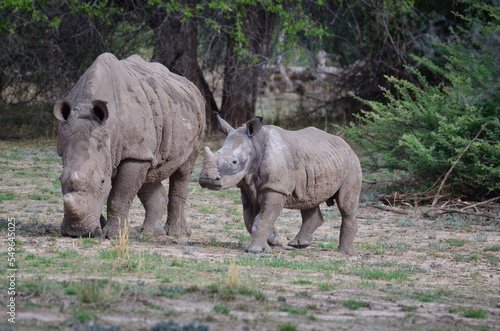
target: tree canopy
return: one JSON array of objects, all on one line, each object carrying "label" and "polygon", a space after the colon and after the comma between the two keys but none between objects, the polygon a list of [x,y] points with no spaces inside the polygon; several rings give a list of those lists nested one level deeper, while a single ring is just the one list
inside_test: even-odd
[{"label": "tree canopy", "polygon": [[[54,100],[63,97],[100,53],[111,52],[121,59],[133,54],[158,62],[195,83],[205,97],[208,128],[212,127],[212,113],[217,110],[232,126],[238,126],[255,115],[257,102],[263,93],[272,89],[297,97],[285,99],[298,104],[289,120],[303,126],[315,120],[323,121],[327,130],[331,123],[342,124],[353,122],[346,132],[372,157],[372,166],[404,170],[421,179],[436,180],[429,173],[441,175],[483,124],[487,123],[481,140],[474,141],[474,149],[464,157],[452,182],[462,183],[460,191],[483,195],[498,190],[498,128],[493,119],[498,117],[498,38],[498,0],[475,1],[465,0],[430,1],[418,0],[389,1],[385,0],[108,0],[101,1],[5,0],[0,3],[0,121],[17,130],[15,134],[4,129],[0,137],[31,135],[35,130],[50,135],[55,133],[50,109]],[[371,108],[360,112],[364,104]]]}]

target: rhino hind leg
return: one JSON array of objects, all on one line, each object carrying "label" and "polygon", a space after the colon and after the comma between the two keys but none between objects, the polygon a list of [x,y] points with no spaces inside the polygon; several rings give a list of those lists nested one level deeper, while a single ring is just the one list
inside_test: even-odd
[{"label": "rhino hind leg", "polygon": [[361,178],[359,175],[359,178],[355,177],[351,181],[347,181],[336,194],[337,205],[341,214],[342,220],[340,231],[339,244],[338,251],[347,255],[356,255],[356,251],[353,244],[357,231],[358,226],[356,216],[357,208],[358,208],[361,183]]},{"label": "rhino hind leg", "polygon": [[313,208],[305,210],[301,210],[302,221],[302,225],[300,230],[296,237],[289,242],[288,245],[297,248],[305,248],[313,243],[313,234],[316,229],[323,224],[324,220],[319,206]]},{"label": "rhino hind leg", "polygon": [[168,195],[166,190],[162,183],[156,183],[154,184],[144,185],[137,193],[138,196],[145,209],[145,218],[144,223],[140,226],[136,227],[133,231],[138,233],[140,232],[155,235],[166,235],[166,232],[163,227],[163,219],[168,202]]}]

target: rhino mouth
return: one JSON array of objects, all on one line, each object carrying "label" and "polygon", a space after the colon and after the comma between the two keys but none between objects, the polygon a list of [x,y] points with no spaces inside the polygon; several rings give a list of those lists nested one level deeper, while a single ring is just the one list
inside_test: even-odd
[{"label": "rhino mouth", "polygon": [[69,225],[65,225],[65,223],[64,222],[61,226],[61,232],[62,236],[70,237],[74,238],[81,237],[87,237],[96,238],[101,237],[102,233],[102,231],[101,226],[96,226],[93,230],[76,229],[73,227]]},{"label": "rhino mouth", "polygon": [[219,178],[201,177],[199,179],[199,183],[202,188],[205,188],[211,190],[221,190],[222,188],[222,184],[220,179]]},{"label": "rhino mouth", "polygon": [[95,223],[89,227],[82,226],[82,222],[76,222],[71,220],[66,217],[63,219],[63,223],[61,225],[61,232],[62,236],[71,237],[73,238],[84,237],[98,238],[102,236],[102,230],[106,223],[106,219],[101,215],[98,223],[95,226]]}]

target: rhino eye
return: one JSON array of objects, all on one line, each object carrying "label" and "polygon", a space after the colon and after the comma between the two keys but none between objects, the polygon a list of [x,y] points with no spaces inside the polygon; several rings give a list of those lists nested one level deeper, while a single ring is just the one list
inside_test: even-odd
[{"label": "rhino eye", "polygon": [[232,164],[237,164],[237,162],[238,161],[234,160],[233,159]]}]

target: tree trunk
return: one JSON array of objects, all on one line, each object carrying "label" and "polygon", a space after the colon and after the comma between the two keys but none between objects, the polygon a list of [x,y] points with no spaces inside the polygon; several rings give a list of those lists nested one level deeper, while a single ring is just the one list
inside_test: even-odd
[{"label": "tree trunk", "polygon": [[255,106],[259,91],[258,80],[263,70],[264,65],[269,53],[269,46],[274,28],[277,21],[278,15],[270,13],[263,7],[255,6],[248,6],[246,12],[247,16],[244,20],[242,30],[248,41],[247,49],[242,51],[242,46],[234,39],[235,35],[228,35],[227,47],[225,61],[222,104],[221,107],[221,116],[234,127],[237,127],[244,123],[255,115]]},{"label": "tree trunk", "polygon": [[209,86],[197,61],[198,37],[197,29],[194,21],[190,19],[182,22],[179,17],[169,17],[161,22],[155,31],[157,37],[156,42],[154,60],[163,64],[173,72],[187,78],[197,86],[206,101],[206,112],[207,126],[208,130],[215,128],[213,120],[213,113],[218,110],[213,94]]}]

